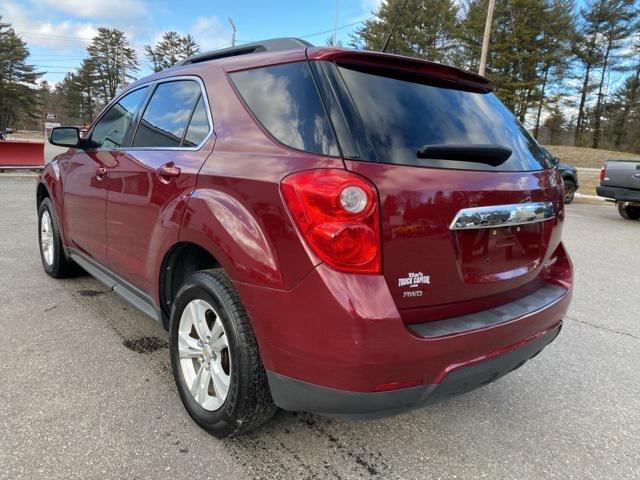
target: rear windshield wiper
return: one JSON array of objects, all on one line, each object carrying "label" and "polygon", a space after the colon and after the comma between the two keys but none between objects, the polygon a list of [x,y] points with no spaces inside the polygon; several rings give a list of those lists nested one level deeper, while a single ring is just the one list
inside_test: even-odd
[{"label": "rear windshield wiper", "polygon": [[423,159],[454,160],[459,161],[481,163],[487,164],[493,166],[498,166],[505,162],[512,154],[511,148],[497,144],[437,144],[435,145],[423,145],[417,152],[417,157]]}]

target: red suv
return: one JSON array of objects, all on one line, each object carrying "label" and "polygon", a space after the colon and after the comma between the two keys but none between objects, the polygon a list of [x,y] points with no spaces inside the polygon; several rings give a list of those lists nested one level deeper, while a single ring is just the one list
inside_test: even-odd
[{"label": "red suv", "polygon": [[45,167],[37,187],[41,256],[46,273],[61,278],[81,267],[169,330],[171,361],[178,390],[188,412],[198,424],[219,437],[251,430],[269,419],[276,407],[343,417],[375,417],[403,411],[484,385],[527,362],[557,336],[572,293],[572,265],[560,238],[564,217],[562,181],[543,150],[492,93],[492,85],[483,77],[452,67],[401,56],[332,48],[317,48],[297,39],[278,39],[200,55],[128,86],[103,110],[84,137],[74,128],[54,128],[50,142],[70,148]]}]

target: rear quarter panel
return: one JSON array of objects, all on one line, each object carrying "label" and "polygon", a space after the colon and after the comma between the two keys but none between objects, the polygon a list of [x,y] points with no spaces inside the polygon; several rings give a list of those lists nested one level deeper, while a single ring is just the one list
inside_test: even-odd
[{"label": "rear quarter panel", "polygon": [[337,157],[325,157],[296,151],[283,147],[270,137],[254,119],[239,98],[222,68],[208,65],[207,87],[217,139],[214,150],[201,169],[195,190],[189,199],[180,234],[180,240],[195,243],[210,251],[234,281],[255,284],[282,289],[291,288],[318,263],[298,236],[281,199],[279,185],[284,177],[297,171],[316,168],[345,168],[342,159]]}]

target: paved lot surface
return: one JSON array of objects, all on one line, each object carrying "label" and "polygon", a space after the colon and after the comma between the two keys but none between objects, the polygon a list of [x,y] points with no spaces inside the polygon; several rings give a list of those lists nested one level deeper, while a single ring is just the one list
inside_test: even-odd
[{"label": "paved lot surface", "polygon": [[394,418],[367,422],[344,422],[303,414],[280,413],[256,434],[221,442],[200,430],[185,413],[174,387],[163,330],[88,276],[59,282],[43,274],[37,249],[33,178],[0,176],[0,453],[0,479],[37,478],[239,478],[489,478],[628,479],[640,477],[640,222],[623,221],[611,205],[569,205],[565,239],[577,269],[575,299],[561,335],[546,351],[518,371],[485,388],[434,406]]}]

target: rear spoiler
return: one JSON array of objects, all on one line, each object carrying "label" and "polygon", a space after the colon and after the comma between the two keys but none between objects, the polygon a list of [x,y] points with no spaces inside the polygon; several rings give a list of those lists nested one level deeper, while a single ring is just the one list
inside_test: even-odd
[{"label": "rear spoiler", "polygon": [[330,48],[307,48],[307,57],[311,60],[324,60],[339,63],[382,68],[405,73],[412,76],[423,76],[456,84],[489,93],[495,89],[494,84],[483,76],[455,67],[449,66],[434,62],[398,55],[367,51],[360,51],[349,49],[342,49]]}]

